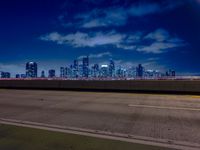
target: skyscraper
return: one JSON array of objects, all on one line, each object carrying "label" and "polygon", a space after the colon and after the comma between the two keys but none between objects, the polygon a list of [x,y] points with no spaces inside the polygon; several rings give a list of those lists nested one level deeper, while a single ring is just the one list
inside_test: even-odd
[{"label": "skyscraper", "polygon": [[20,78],[20,74],[16,74],[15,78]]},{"label": "skyscraper", "polygon": [[37,78],[37,63],[35,62],[27,62],[26,65],[26,77],[29,78]]},{"label": "skyscraper", "polygon": [[41,74],[41,78],[45,78],[45,71],[42,71]]},{"label": "skyscraper", "polygon": [[8,72],[0,72],[0,77],[3,78],[10,78],[11,76],[12,75]]},{"label": "skyscraper", "polygon": [[83,71],[82,69],[83,73],[83,77],[86,77],[86,79],[89,75],[89,57],[87,56],[88,57],[84,57],[82,61],[83,62],[82,66],[83,64],[82,68],[83,66]]},{"label": "skyscraper", "polygon": [[92,77],[96,77],[94,78],[99,77],[99,65],[98,64],[94,64],[92,67],[92,71],[91,69],[92,73]]},{"label": "skyscraper", "polygon": [[60,77],[63,78],[66,76],[65,73],[65,68],[64,67],[60,67]]},{"label": "skyscraper", "polygon": [[109,66],[107,65],[101,65],[100,76],[104,78],[107,78],[109,74]]},{"label": "skyscraper", "polygon": [[169,77],[175,77],[176,76],[176,72],[175,71],[170,69],[170,70],[166,72],[166,76]]},{"label": "skyscraper", "polygon": [[111,59],[110,58],[109,71],[109,77],[114,77],[115,75],[115,65],[113,60]]},{"label": "skyscraper", "polygon": [[136,74],[136,70],[135,67],[131,66],[133,67],[129,67],[127,70],[127,77],[130,78],[135,78]]},{"label": "skyscraper", "polygon": [[176,73],[173,69],[172,73],[172,77],[175,77],[176,75]]},{"label": "skyscraper", "polygon": [[78,73],[79,69],[78,71],[79,68],[79,64],[77,58],[75,61],[74,59],[73,70],[73,77],[77,78],[78,76],[79,71]]},{"label": "skyscraper", "polygon": [[21,74],[21,76],[20,74],[21,78],[26,78],[26,74]]},{"label": "skyscraper", "polygon": [[74,67],[66,67],[65,70],[65,77],[68,78],[72,78],[73,77],[73,73],[72,68]]},{"label": "skyscraper", "polygon": [[136,66],[136,77],[142,78],[144,74],[144,68],[140,63],[137,68]]},{"label": "skyscraper", "polygon": [[127,73],[126,69],[120,67],[120,69],[119,67],[116,71],[116,75],[118,78],[122,78],[126,77],[126,71]]},{"label": "skyscraper", "polygon": [[49,75],[48,76],[49,78],[53,78],[56,77],[56,73],[54,69],[50,69],[52,70],[49,70]]}]

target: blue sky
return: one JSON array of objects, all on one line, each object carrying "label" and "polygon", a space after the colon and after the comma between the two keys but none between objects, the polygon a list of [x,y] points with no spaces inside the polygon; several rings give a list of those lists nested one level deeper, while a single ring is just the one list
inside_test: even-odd
[{"label": "blue sky", "polygon": [[127,67],[134,66],[141,62],[147,69],[155,69],[163,71],[170,69],[175,69],[178,73],[183,75],[188,74],[200,74],[199,60],[200,52],[200,0],[120,0],[56,0],[52,1],[44,0],[8,0],[0,2],[0,16],[1,20],[0,27],[0,71],[9,71],[14,74],[24,72],[25,64],[28,61],[34,61],[38,62],[40,71],[44,69],[54,69],[58,70],[60,66],[66,66],[72,63],[73,59],[80,58],[85,55],[89,55],[91,59],[91,64],[96,63],[105,64],[111,57],[118,65]]}]

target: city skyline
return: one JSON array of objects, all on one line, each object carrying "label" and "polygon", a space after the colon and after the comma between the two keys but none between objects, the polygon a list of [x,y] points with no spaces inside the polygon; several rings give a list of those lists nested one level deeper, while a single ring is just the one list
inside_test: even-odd
[{"label": "city skyline", "polygon": [[135,68],[135,70],[140,63],[146,70],[155,71],[162,73],[166,74],[165,73],[170,70],[175,70],[175,68],[167,68],[165,69],[161,68],[154,66],[153,67],[147,63],[142,64],[139,62],[131,63],[133,62],[122,63],[122,61],[120,60],[115,60],[111,57],[108,57],[108,59],[102,62],[96,63],[98,62],[92,61],[94,56],[95,55],[90,55],[92,58],[89,57],[89,55],[82,55],[73,60],[71,61],[73,62],[65,61],[69,63],[63,63],[55,65],[57,66],[53,65],[51,66],[47,64],[48,67],[42,67],[44,66],[39,63],[41,62],[32,61],[28,61],[20,64],[20,65],[17,70],[13,72],[8,69],[0,70],[0,72],[6,73],[10,73],[10,77],[15,79],[16,75],[20,75],[24,76],[22,78],[28,77],[26,68],[28,63],[32,63],[37,64],[37,76],[40,77],[43,70],[44,72],[45,70],[45,77],[48,77],[48,74],[49,70],[55,70],[55,75],[56,77],[60,77],[60,68],[63,67],[70,67],[76,60],[79,65],[80,65],[84,58],[88,57],[90,59],[89,61],[90,63],[88,67],[91,69],[94,65],[98,64],[100,68],[100,66],[109,65],[110,60],[114,61],[115,65],[115,66],[118,70],[119,68],[127,70],[131,68]]},{"label": "city skyline", "polygon": [[9,72],[4,71],[0,71],[0,78],[23,78],[21,79],[28,78],[56,78],[77,79],[139,79],[137,78],[144,79],[157,79],[174,78],[175,80],[176,74],[175,70],[171,69],[165,70],[164,72],[157,70],[153,70],[150,68],[146,68],[140,64],[136,66],[123,67],[120,65],[116,65],[114,60],[111,57],[108,62],[103,64],[93,63],[90,62],[90,60],[89,56],[81,57],[74,59],[74,61],[69,65],[60,66],[59,71],[52,68],[48,70],[41,70],[38,63],[36,62],[30,61],[25,64],[24,72],[22,73],[12,74]]},{"label": "city skyline", "polygon": [[49,1],[45,0],[39,1],[32,0],[28,1],[23,0],[17,1],[0,1],[0,6],[2,22],[0,26],[0,49],[1,53],[0,58],[0,71],[6,71],[15,74],[24,72],[24,64],[29,61],[39,62],[40,66],[39,71],[52,69],[59,70],[60,66],[68,65],[76,58],[81,58],[88,55],[93,63],[104,64],[112,57],[116,64],[124,67],[131,66],[136,66],[141,63],[145,68],[149,68],[155,70],[165,71],[170,68],[175,69],[178,75],[200,75],[199,64],[200,47],[199,43],[200,37],[200,2],[197,0],[168,0],[164,1],[160,0],[137,0],[133,1],[127,0],[113,0],[109,1],[103,0],[79,0],[69,1],[71,0]]}]

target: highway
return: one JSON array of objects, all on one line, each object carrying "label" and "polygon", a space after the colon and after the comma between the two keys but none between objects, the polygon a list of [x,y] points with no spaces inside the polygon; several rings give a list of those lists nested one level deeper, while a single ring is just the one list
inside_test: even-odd
[{"label": "highway", "polygon": [[44,125],[51,128],[58,126],[68,130],[72,129],[82,133],[87,132],[95,134],[124,138],[157,143],[163,143],[171,145],[187,146],[193,148],[200,149],[200,96],[190,95],[139,94],[129,93],[78,92],[74,91],[58,91],[36,90],[14,90],[0,89],[0,123],[16,123],[19,125],[21,123],[34,126],[40,126]]}]

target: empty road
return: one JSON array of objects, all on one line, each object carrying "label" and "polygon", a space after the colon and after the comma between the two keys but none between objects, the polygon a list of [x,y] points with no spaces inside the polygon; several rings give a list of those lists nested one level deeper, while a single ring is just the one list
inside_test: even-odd
[{"label": "empty road", "polygon": [[68,91],[53,91],[31,90],[14,90],[0,89],[0,118],[4,119],[17,120],[54,125],[88,131],[93,131],[96,133],[107,133],[115,135],[126,135],[133,137],[154,139],[158,139],[158,141],[166,140],[170,143],[179,143],[189,145],[200,145],[200,96],[186,95],[170,95],[123,93],[84,92]]}]

